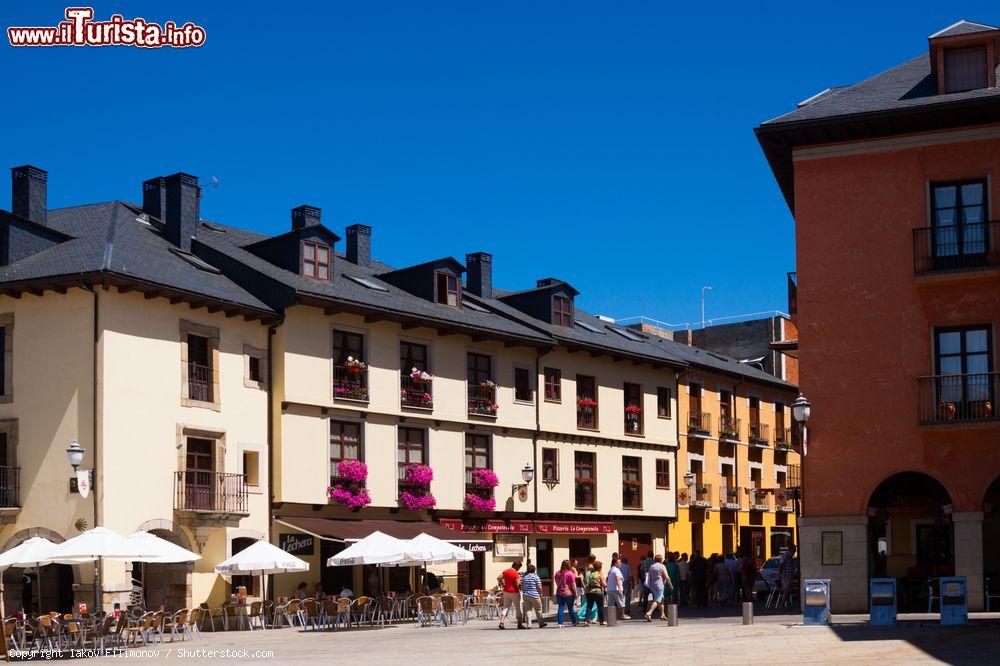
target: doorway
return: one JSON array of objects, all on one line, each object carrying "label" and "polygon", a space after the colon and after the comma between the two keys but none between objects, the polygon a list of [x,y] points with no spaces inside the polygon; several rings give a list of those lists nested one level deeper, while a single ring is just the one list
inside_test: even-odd
[{"label": "doorway", "polygon": [[553,567],[553,547],[551,539],[538,539],[536,542],[536,558],[537,574],[542,582],[542,597],[552,596],[552,578],[554,574]]},{"label": "doorway", "polygon": [[[34,614],[51,611],[72,612],[74,604],[74,595],[73,591],[74,577],[73,567],[67,565],[51,564],[40,569],[10,567],[3,572],[4,602],[8,616],[23,608],[25,612]],[[41,606],[39,609],[39,574],[41,578]]]},{"label": "doorway", "polygon": [[765,533],[763,527],[751,526],[744,526],[740,528],[740,540],[741,550],[749,553],[753,558],[758,569],[763,566],[766,559]]},{"label": "doorway", "polygon": [[213,440],[198,438],[188,438],[186,453],[185,490],[186,508],[198,510],[214,510],[213,474],[214,470],[213,450],[214,446]]},{"label": "doorway", "polygon": [[703,525],[699,522],[691,522],[691,532],[692,556],[695,551],[703,553]]},{"label": "doorway", "polygon": [[484,589],[485,583],[485,573],[484,552],[473,552],[473,560],[458,562],[458,587],[460,592],[464,594],[472,594],[475,590]]}]

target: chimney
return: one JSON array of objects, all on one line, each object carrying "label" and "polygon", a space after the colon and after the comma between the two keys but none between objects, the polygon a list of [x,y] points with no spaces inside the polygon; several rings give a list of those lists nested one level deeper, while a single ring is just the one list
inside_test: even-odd
[{"label": "chimney", "polygon": [[561,281],[555,278],[550,277],[536,280],[536,288],[544,287],[553,285]]},{"label": "chimney", "polygon": [[14,214],[42,225],[47,225],[47,172],[39,168],[29,165],[11,168],[12,182],[12,201],[11,210]]},{"label": "chimney", "polygon": [[314,226],[319,226],[321,223],[321,208],[306,205],[302,205],[292,209],[291,214],[292,230],[298,230]]},{"label": "chimney", "polygon": [[367,267],[371,267],[371,227],[363,224],[354,224],[346,227],[346,237],[347,241],[346,254],[347,260],[359,266]]},{"label": "chimney", "polygon": [[196,236],[200,215],[199,211],[201,195],[197,177],[183,173],[177,173],[164,178],[165,186],[165,216],[163,220],[165,224],[164,234],[167,239],[183,251],[190,252],[192,237]]},{"label": "chimney", "polygon": [[165,221],[166,205],[166,179],[163,177],[156,177],[143,182],[142,187],[142,209],[144,213],[161,221]]},{"label": "chimney", "polygon": [[466,254],[467,280],[467,289],[472,293],[484,299],[493,299],[492,274],[492,255],[484,252]]}]

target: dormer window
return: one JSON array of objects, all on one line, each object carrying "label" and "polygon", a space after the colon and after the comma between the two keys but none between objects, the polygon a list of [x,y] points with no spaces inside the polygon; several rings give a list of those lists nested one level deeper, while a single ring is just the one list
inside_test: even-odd
[{"label": "dormer window", "polygon": [[460,293],[458,277],[438,270],[435,274],[436,284],[436,294],[435,299],[438,304],[446,305],[452,307],[459,307],[460,303]]},{"label": "dormer window", "polygon": [[944,65],[944,93],[952,93],[981,89],[989,87],[988,55],[986,45],[979,45],[957,48],[946,48],[943,53]]},{"label": "dormer window", "polygon": [[330,277],[331,249],[329,245],[313,241],[302,241],[302,275],[305,277],[329,281]]},{"label": "dormer window", "polygon": [[573,300],[564,296],[554,295],[552,301],[552,322],[554,325],[571,328],[573,324]]}]

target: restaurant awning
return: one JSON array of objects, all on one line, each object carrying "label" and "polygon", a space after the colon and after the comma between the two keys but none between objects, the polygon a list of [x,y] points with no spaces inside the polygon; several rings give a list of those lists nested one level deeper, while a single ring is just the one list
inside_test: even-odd
[{"label": "restaurant awning", "polygon": [[486,550],[487,544],[492,544],[491,540],[471,538],[467,535],[443,526],[435,522],[421,521],[363,520],[342,520],[314,517],[276,517],[276,522],[320,539],[345,543],[352,543],[364,538],[376,531],[401,539],[412,539],[422,532],[474,552]]}]

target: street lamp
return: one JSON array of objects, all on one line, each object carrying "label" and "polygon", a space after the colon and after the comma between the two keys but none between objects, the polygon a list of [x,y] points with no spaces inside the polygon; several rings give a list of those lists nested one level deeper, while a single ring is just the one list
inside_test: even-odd
[{"label": "street lamp", "polygon": [[696,476],[693,472],[689,472],[684,475],[683,479],[685,484],[689,489],[695,484],[696,480]]},{"label": "street lamp", "polygon": [[807,451],[807,424],[811,415],[811,404],[801,393],[792,404],[792,417],[801,429],[800,433],[802,444],[802,457],[800,461],[801,468],[798,488],[791,494],[794,500],[795,520],[796,518],[795,539],[798,549],[801,553],[801,541],[800,537],[801,531],[801,502],[804,496],[804,483],[806,467],[805,458]]},{"label": "street lamp", "polygon": [[792,407],[793,417],[796,422],[805,427],[811,415],[811,403],[806,399],[804,395],[800,394],[793,403]]},{"label": "street lamp", "polygon": [[534,470],[530,464],[527,462],[521,471],[522,478],[524,482],[523,484],[512,484],[512,489],[511,494],[512,496],[520,490],[520,489],[525,488],[531,483],[534,477]]},{"label": "street lamp", "polygon": [[73,468],[74,472],[78,471],[79,466],[83,463],[85,449],[74,439],[66,450],[69,465]]}]

